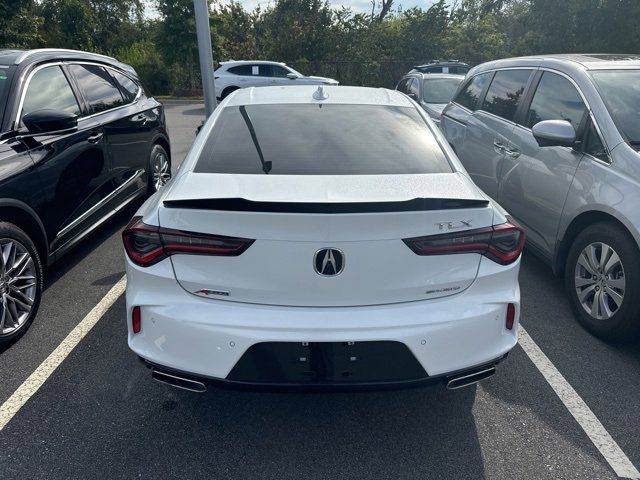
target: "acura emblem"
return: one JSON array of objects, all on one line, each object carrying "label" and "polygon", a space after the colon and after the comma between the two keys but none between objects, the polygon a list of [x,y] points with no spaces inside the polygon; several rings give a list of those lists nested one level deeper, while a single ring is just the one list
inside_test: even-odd
[{"label": "acura emblem", "polygon": [[341,250],[333,248],[328,248],[317,251],[314,257],[314,268],[317,273],[322,276],[334,276],[338,275],[343,271],[345,262],[343,253]]}]

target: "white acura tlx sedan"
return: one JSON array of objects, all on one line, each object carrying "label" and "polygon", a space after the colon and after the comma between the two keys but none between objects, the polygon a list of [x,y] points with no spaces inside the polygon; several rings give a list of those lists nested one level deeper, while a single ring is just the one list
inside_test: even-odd
[{"label": "white acura tlx sedan", "polygon": [[518,274],[524,235],[522,229],[474,185],[437,128],[417,104],[399,92],[382,89],[329,86],[302,86],[241,89],[226,98],[209,118],[174,179],[142,206],[122,235],[127,256],[128,346],[149,366],[155,379],[187,390],[203,391],[210,382],[256,387],[351,388],[443,382],[452,389],[490,377],[498,364],[516,344],[520,301]]}]

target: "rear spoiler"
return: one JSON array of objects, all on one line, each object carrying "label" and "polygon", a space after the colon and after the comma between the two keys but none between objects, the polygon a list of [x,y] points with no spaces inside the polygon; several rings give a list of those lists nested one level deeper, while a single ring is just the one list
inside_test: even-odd
[{"label": "rear spoiler", "polygon": [[249,212],[282,213],[327,214],[374,213],[414,211],[445,210],[452,209],[479,208],[488,207],[488,200],[466,199],[418,198],[406,201],[390,202],[310,203],[280,202],[259,202],[238,198],[220,198],[218,199],[194,199],[164,200],[164,207],[171,208]]}]

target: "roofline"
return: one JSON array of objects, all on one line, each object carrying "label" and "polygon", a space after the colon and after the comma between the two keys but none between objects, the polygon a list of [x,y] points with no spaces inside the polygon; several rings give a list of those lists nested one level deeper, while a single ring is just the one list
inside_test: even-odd
[{"label": "roofline", "polygon": [[100,54],[77,50],[69,49],[45,48],[40,49],[36,49],[28,50],[19,55],[14,61],[14,65],[18,65],[31,56],[43,53],[67,53],[80,54],[98,57],[106,59],[114,62],[121,63],[116,59],[112,57]]},{"label": "roofline", "polygon": [[286,63],[284,62],[273,61],[267,60],[224,60],[226,61],[222,61],[218,62],[220,65],[234,63],[264,63],[269,64],[286,65]]}]

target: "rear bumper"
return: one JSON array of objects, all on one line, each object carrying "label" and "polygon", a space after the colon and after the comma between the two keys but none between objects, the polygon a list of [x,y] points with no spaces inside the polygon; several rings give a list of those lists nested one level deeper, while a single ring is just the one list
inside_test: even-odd
[{"label": "rear bumper", "polygon": [[180,371],[150,362],[142,357],[138,357],[142,364],[153,372],[157,372],[195,381],[211,387],[235,390],[279,392],[298,391],[311,392],[338,391],[371,391],[416,388],[438,385],[446,385],[453,377],[461,377],[474,372],[482,371],[488,368],[495,367],[508,357],[508,352],[501,357],[486,363],[446,374],[434,376],[426,376],[422,378],[400,381],[348,383],[344,382],[336,383],[310,383],[254,382],[215,378]]},{"label": "rear bumper", "polygon": [[[507,267],[501,266],[483,258],[480,265],[478,278],[466,291],[452,296],[431,300],[378,306],[309,308],[257,305],[201,298],[184,291],[176,281],[169,261],[163,261],[151,267],[140,268],[127,261],[127,318],[131,319],[132,306],[140,306],[142,313],[142,331],[134,335],[128,320],[128,342],[131,349],[149,364],[186,375],[241,386],[245,383],[234,380],[230,374],[247,351],[254,345],[267,342],[285,342],[298,344],[314,342],[398,342],[406,348],[425,372],[425,377],[391,382],[366,382],[357,384],[366,388],[375,385],[398,384],[406,386],[441,381],[443,377],[484,365],[493,365],[507,354],[517,343],[520,292],[517,281],[519,262]],[[507,303],[516,304],[516,321],[512,330],[505,329]],[[318,388],[331,387],[326,382]],[[253,388],[257,382],[249,382]]]}]

